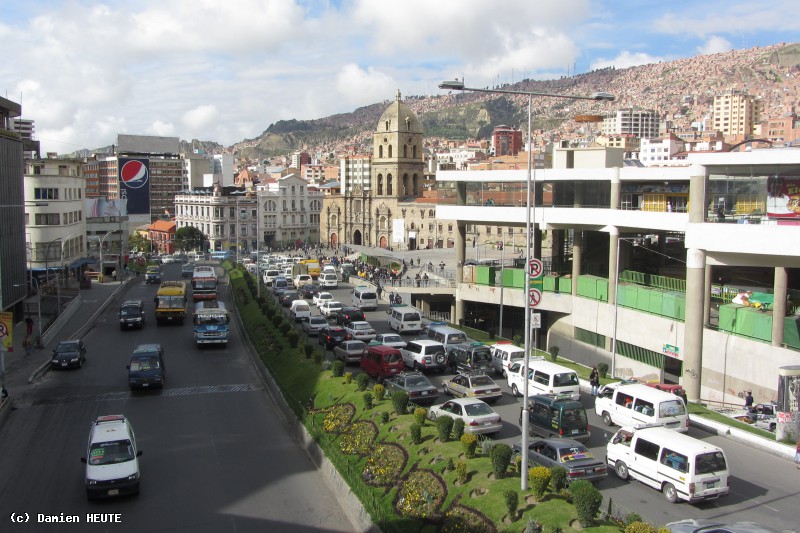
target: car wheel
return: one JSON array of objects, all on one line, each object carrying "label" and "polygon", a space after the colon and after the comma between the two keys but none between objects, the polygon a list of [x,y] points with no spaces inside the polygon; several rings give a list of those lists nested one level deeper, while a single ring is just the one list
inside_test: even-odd
[{"label": "car wheel", "polygon": [[417,361],[414,361],[413,366],[414,367],[412,367],[414,371],[420,371],[419,365]]},{"label": "car wheel", "polygon": [[608,426],[612,426],[613,422],[610,413],[606,411],[604,411],[602,415],[602,419],[604,424]]},{"label": "car wheel", "polygon": [[520,394],[516,384],[512,384],[511,390],[512,388],[512,394],[516,397],[520,396]]},{"label": "car wheel", "polygon": [[437,365],[444,365],[445,361],[445,354],[441,352],[434,354],[434,359]]},{"label": "car wheel", "polygon": [[663,487],[662,491],[666,500],[671,503],[675,503],[678,500],[676,488],[670,483],[666,483]]},{"label": "car wheel", "polygon": [[627,480],[629,476],[628,468],[626,464],[622,461],[616,461],[614,470],[618,478],[622,480]]}]

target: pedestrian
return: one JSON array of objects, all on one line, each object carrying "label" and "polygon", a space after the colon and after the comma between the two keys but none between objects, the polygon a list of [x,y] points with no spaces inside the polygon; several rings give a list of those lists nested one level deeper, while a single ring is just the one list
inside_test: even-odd
[{"label": "pedestrian", "polygon": [[754,401],[751,390],[746,392],[744,408],[748,410],[748,411],[752,408]]},{"label": "pedestrian", "polygon": [[31,340],[30,335],[26,335],[23,341],[23,347],[25,351],[25,356],[31,355],[30,354],[32,350],[32,344]]},{"label": "pedestrian", "polygon": [[28,316],[25,320],[26,326],[26,331],[28,336],[32,335],[34,323],[32,318]]},{"label": "pedestrian", "polygon": [[592,396],[597,396],[599,388],[600,383],[599,376],[599,372],[596,366],[594,366],[591,371],[589,378],[590,383],[591,387],[591,392]]},{"label": "pedestrian", "polygon": [[800,439],[799,437],[796,446],[796,452],[794,460],[794,464],[795,463],[797,468],[800,469]]}]

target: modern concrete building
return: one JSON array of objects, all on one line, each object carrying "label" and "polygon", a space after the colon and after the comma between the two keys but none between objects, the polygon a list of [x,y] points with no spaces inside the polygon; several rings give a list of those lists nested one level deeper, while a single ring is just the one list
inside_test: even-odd
[{"label": "modern concrete building", "polygon": [[606,135],[631,135],[641,139],[650,138],[655,138],[660,136],[660,118],[657,112],[653,110],[647,110],[635,108],[619,109],[603,119],[602,133]]},{"label": "modern concrete building", "polygon": [[[534,173],[536,206],[532,211],[534,256],[544,262],[543,295],[535,310],[543,323],[533,341],[541,348],[560,347],[560,353],[588,364],[607,363],[617,377],[635,376],[681,383],[692,400],[740,402],[739,393],[751,389],[759,402],[776,398],[778,368],[800,362],[800,320],[795,312],[800,302],[800,152],[788,148],[735,153],[689,153],[684,167],[621,167],[613,153],[605,157],[579,150],[554,156],[555,168]],[[508,271],[477,274],[474,267],[464,267],[471,224],[509,225],[525,230],[526,208],[515,200],[526,187],[526,170],[501,171],[445,171],[437,173],[437,182],[455,187],[457,203],[436,207],[436,219],[456,220],[457,281],[451,321],[462,324],[478,316],[495,329],[498,311],[505,309],[502,336],[522,335],[527,288]],[[541,257],[541,238],[546,232],[552,241],[552,257]],[[751,291],[749,306],[733,302],[744,289]],[[425,293],[411,289],[424,308]],[[681,201],[686,210],[668,209]],[[549,200],[542,192],[551,189]]]},{"label": "modern concrete building", "polygon": [[753,133],[756,124],[760,122],[760,100],[754,96],[735,91],[729,91],[724,94],[715,96],[713,106],[713,128],[722,132],[726,137],[745,138]]}]

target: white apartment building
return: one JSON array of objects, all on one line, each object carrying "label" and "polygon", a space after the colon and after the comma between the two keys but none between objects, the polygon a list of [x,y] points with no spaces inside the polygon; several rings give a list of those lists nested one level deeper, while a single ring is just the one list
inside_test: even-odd
[{"label": "white apartment building", "polygon": [[713,107],[713,128],[727,136],[746,136],[753,133],[755,125],[760,123],[760,101],[757,97],[730,90],[723,95],[715,96]]},{"label": "white apartment building", "polygon": [[[669,134],[662,138],[647,139],[643,138],[640,145],[639,158],[643,165],[648,166],[667,166],[675,163],[672,157],[676,154],[685,150],[685,142],[673,134]],[[681,162],[680,165],[685,165],[685,162]]]},{"label": "white apartment building", "polygon": [[370,181],[371,169],[371,155],[353,155],[340,158],[340,175],[341,193],[349,196],[355,194],[357,190],[364,194],[369,194],[371,191]]},{"label": "white apartment building", "polygon": [[294,174],[290,174],[264,186],[257,186],[256,191],[259,203],[261,228],[264,245],[273,248],[280,246],[292,246],[299,243],[315,244],[320,242],[320,218],[324,193],[310,186],[306,181]]},{"label": "white apartment building", "polygon": [[233,185],[235,173],[234,159],[232,154],[214,154],[211,159],[212,165],[212,169],[211,173],[216,177],[219,177],[219,184],[224,187]]},{"label": "white apartment building", "polygon": [[641,139],[650,138],[657,138],[660,134],[660,118],[656,110],[646,110],[634,107],[635,108],[619,109],[612,114],[605,117],[602,126],[602,133],[606,135],[632,135]]}]

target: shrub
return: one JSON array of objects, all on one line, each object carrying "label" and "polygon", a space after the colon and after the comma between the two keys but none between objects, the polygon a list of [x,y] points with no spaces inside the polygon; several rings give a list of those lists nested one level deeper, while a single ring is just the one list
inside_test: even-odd
[{"label": "shrub", "polygon": [[522,336],[518,335],[515,335],[512,340],[513,340],[513,344],[517,346],[522,346],[523,342]]},{"label": "shrub", "polygon": [[292,327],[290,323],[284,320],[279,324],[278,328],[284,336],[288,336],[289,331],[293,328]]},{"label": "shrub", "polygon": [[371,391],[364,391],[362,396],[365,405],[365,409],[368,410],[372,409],[373,405],[373,395]]},{"label": "shrub", "polygon": [[551,475],[550,469],[542,466],[536,466],[529,469],[528,475],[530,487],[533,491],[534,495],[537,500],[541,500],[547,487],[550,483]]},{"label": "shrub", "polygon": [[330,370],[331,366],[331,362],[328,360],[324,360],[321,365],[322,370],[325,371]]},{"label": "shrub", "polygon": [[582,527],[591,527],[602,503],[602,496],[599,490],[587,480],[579,480],[574,482],[570,486],[570,492],[572,495],[579,521]]},{"label": "shrub", "polygon": [[550,349],[550,358],[552,362],[557,362],[559,350],[561,349],[557,346],[551,346]]},{"label": "shrub", "polygon": [[489,454],[492,462],[492,469],[495,475],[498,479],[504,476],[509,466],[512,454],[512,449],[507,444],[501,443],[497,443],[491,450]]},{"label": "shrub", "polygon": [[416,407],[413,414],[416,424],[421,427],[424,427],[426,418],[428,411],[427,409],[420,407]]},{"label": "shrub", "polygon": [[[640,521],[632,521],[631,523],[627,524],[624,530],[625,533],[656,533],[656,529],[651,525],[647,523]],[[629,513],[632,514],[637,514],[635,513]],[[626,520],[627,522],[627,515]]]},{"label": "shrub", "polygon": [[406,414],[409,400],[408,392],[407,394],[405,391],[397,391],[392,394],[391,400],[394,407],[395,411],[398,415],[402,415]]},{"label": "shrub", "polygon": [[670,529],[665,527],[660,527],[662,528],[658,528],[657,533],[671,533],[671,531]]},{"label": "shrub", "polygon": [[448,471],[453,471],[455,468],[455,464],[452,458],[453,457],[449,458],[448,459],[445,468]]},{"label": "shrub", "polygon": [[313,354],[313,359],[315,364],[320,364],[323,360],[323,353],[319,351],[315,351]]},{"label": "shrub", "polygon": [[473,434],[463,434],[460,440],[462,448],[467,458],[471,458],[475,457],[475,452],[477,445],[477,437]]},{"label": "shrub", "polygon": [[527,533],[541,533],[543,529],[542,525],[533,518],[529,517],[527,521],[526,526],[524,532]]},{"label": "shrub", "polygon": [[332,372],[332,377],[342,377],[344,372],[344,363],[340,360],[336,360],[331,364]]},{"label": "shrub", "polygon": [[600,363],[598,365],[597,364],[598,372],[601,378],[605,378],[607,376],[608,368],[608,364],[606,363]]},{"label": "shrub", "polygon": [[482,438],[479,440],[481,451],[481,455],[488,456],[496,443],[492,440],[487,438]]},{"label": "shrub", "polygon": [[315,347],[313,344],[309,343],[305,343],[304,346],[304,351],[306,359],[310,359],[314,351]]},{"label": "shrub", "polygon": [[507,510],[509,517],[513,520],[516,515],[516,511],[518,506],[519,500],[519,496],[517,490],[506,490],[503,494]]},{"label": "shrub", "polygon": [[459,482],[463,484],[468,481],[468,472],[467,465],[466,461],[458,461],[455,468],[456,472],[456,476]]},{"label": "shrub", "polygon": [[298,346],[299,340],[299,335],[296,330],[292,330],[287,333],[287,339],[291,348],[293,348]]},{"label": "shrub", "polygon": [[350,384],[352,381],[353,374],[350,372],[348,372],[344,374],[344,380],[345,384]]},{"label": "shrub", "polygon": [[381,417],[381,421],[383,424],[387,424],[389,422],[390,416],[389,412],[387,411],[382,411],[380,417]]},{"label": "shrub", "polygon": [[452,433],[452,439],[460,441],[462,436],[463,436],[464,432],[465,423],[463,419],[459,418],[454,421]]},{"label": "shrub", "polygon": [[410,427],[411,439],[413,444],[417,445],[421,444],[422,440],[421,431],[421,427],[417,424],[412,424]]},{"label": "shrub", "polygon": [[435,421],[435,426],[436,426],[439,439],[442,442],[447,442],[449,439],[453,424],[453,418],[446,416],[439,416]]},{"label": "shrub", "polygon": [[375,401],[379,401],[384,399],[385,397],[385,389],[384,385],[380,384],[375,384],[373,388],[373,392]]},{"label": "shrub", "polygon": [[555,466],[551,468],[551,483],[553,491],[557,493],[561,492],[565,488],[567,484],[567,470],[563,467],[559,466]]},{"label": "shrub", "polygon": [[632,512],[625,515],[623,522],[624,528],[626,528],[635,522],[642,522],[642,517],[638,513]]},{"label": "shrub", "polygon": [[365,391],[369,383],[369,376],[365,373],[358,373],[355,378],[357,386],[357,391]]}]

